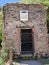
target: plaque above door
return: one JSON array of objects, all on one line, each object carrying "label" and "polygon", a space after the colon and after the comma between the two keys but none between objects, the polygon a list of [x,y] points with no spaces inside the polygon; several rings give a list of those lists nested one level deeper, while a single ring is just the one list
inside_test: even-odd
[{"label": "plaque above door", "polygon": [[22,22],[28,21],[28,11],[26,10],[21,10],[20,13],[20,21],[24,21]]}]

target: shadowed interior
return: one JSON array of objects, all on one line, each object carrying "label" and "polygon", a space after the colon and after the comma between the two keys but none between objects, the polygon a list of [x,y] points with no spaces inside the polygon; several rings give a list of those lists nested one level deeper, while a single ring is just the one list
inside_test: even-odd
[{"label": "shadowed interior", "polygon": [[33,52],[33,42],[34,44],[33,36],[32,29],[21,29],[21,52],[25,53],[29,53]]}]

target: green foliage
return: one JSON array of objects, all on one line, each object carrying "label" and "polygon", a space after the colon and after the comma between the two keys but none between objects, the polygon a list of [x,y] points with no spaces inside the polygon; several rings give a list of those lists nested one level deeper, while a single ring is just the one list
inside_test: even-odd
[{"label": "green foliage", "polygon": [[0,6],[0,10],[1,12],[1,8]]},{"label": "green foliage", "polygon": [[25,4],[32,3],[32,0],[21,0],[22,3],[27,3]]},{"label": "green foliage", "polygon": [[[0,43],[2,42],[2,39],[0,39]],[[1,43],[0,46],[0,50],[2,46],[1,47]]]},{"label": "green foliage", "polygon": [[8,61],[9,57],[8,49],[6,47],[4,50],[4,53],[2,48],[2,50],[0,50],[0,65],[7,65],[5,63]]},{"label": "green foliage", "polygon": [[0,8],[0,44],[1,46],[2,38],[2,10]]},{"label": "green foliage", "polygon": [[42,3],[47,6],[49,6],[49,0],[21,0],[21,2],[26,4],[33,3]]},{"label": "green foliage", "polygon": [[2,33],[2,10],[0,13],[0,33]]},{"label": "green foliage", "polygon": [[46,6],[49,6],[49,1],[45,1],[42,3]]},{"label": "green foliage", "polygon": [[47,5],[48,4],[49,5],[48,1],[49,2],[48,0],[21,0],[22,3],[27,3],[25,4],[32,3],[43,3]]},{"label": "green foliage", "polygon": [[2,52],[0,49],[0,65],[5,65],[5,62],[3,58],[1,57],[3,57]]},{"label": "green foliage", "polygon": [[1,57],[0,59],[0,65],[5,65],[5,63],[3,59]]},{"label": "green foliage", "polygon": [[33,54],[32,59],[33,60],[37,60],[37,56],[36,58]]},{"label": "green foliage", "polygon": [[48,34],[49,32],[49,8],[48,6],[47,13],[47,22]]}]

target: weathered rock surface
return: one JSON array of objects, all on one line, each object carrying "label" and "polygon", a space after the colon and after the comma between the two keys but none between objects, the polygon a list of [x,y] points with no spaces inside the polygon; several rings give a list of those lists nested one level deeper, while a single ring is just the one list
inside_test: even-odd
[{"label": "weathered rock surface", "polygon": [[[18,45],[19,40],[17,34],[18,36],[18,29],[25,28],[25,29],[28,28],[33,28],[34,26],[35,31],[36,41],[35,42],[37,43],[34,43],[35,53],[40,53],[41,52],[48,53],[48,43],[47,38],[48,38],[47,34],[47,30],[46,17],[46,12],[45,7],[41,4],[26,4],[14,3],[16,4],[12,3],[10,4],[8,4],[3,7],[3,41],[5,44],[5,46],[9,48],[11,45],[15,50],[16,48],[17,54],[19,51],[19,54],[21,50],[20,49],[20,45],[21,41]],[[28,18],[28,20],[29,21],[25,22],[20,21],[20,10],[28,10],[28,16],[29,14]]]}]

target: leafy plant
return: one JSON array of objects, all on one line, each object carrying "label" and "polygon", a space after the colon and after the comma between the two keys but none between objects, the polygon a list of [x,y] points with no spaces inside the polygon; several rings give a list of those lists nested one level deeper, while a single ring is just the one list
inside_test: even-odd
[{"label": "leafy plant", "polygon": [[45,5],[49,6],[49,0],[21,0],[21,2],[26,4],[33,3],[43,3]]},{"label": "leafy plant", "polygon": [[0,49],[0,65],[6,65],[4,64],[8,61],[9,57],[8,49],[6,47],[4,50],[4,54],[2,49],[1,51]]},{"label": "leafy plant", "polygon": [[0,7],[0,45],[1,47],[2,37],[2,9]]},{"label": "leafy plant", "polygon": [[45,1],[42,3],[46,6],[49,6],[49,1]]},{"label": "leafy plant", "polygon": [[5,65],[5,62],[3,58],[2,57],[2,53],[0,49],[0,65]]}]

